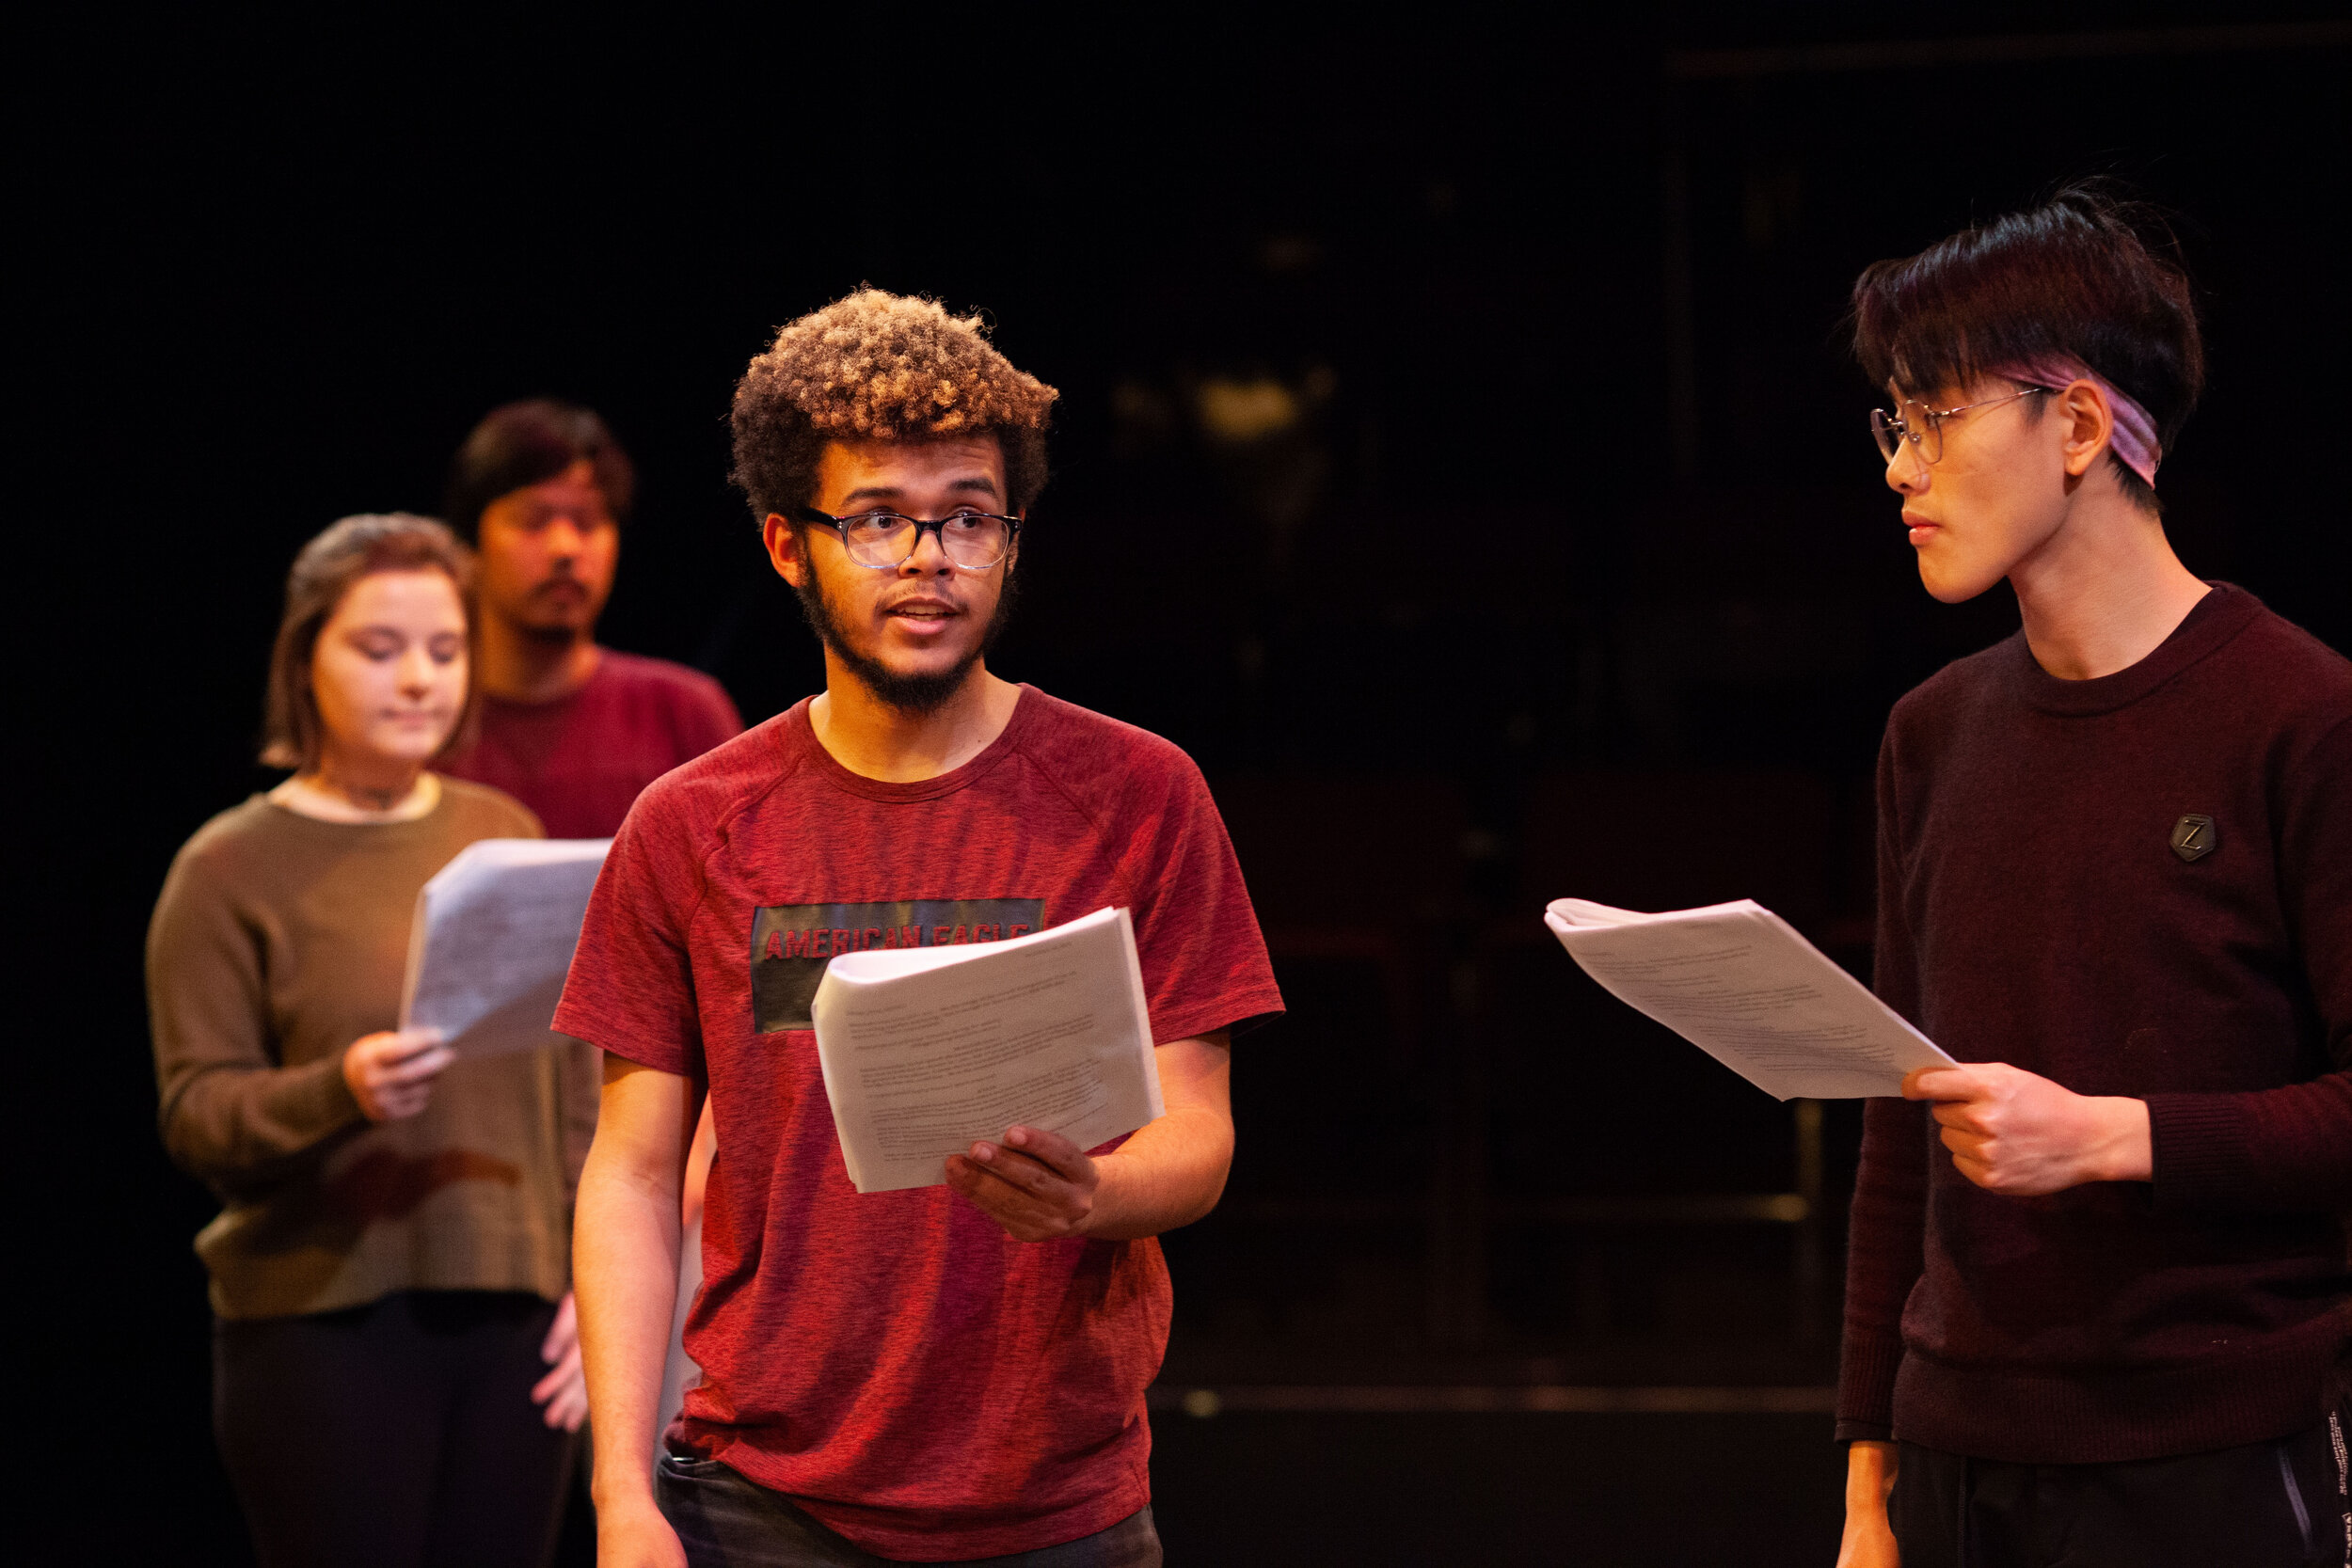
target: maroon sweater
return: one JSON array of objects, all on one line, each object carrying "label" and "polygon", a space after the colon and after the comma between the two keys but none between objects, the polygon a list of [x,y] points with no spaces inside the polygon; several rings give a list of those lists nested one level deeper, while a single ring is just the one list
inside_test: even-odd
[{"label": "maroon sweater", "polygon": [[528,805],[552,838],[597,838],[613,836],[639,793],[657,778],[739,734],[743,726],[729,698],[714,679],[684,666],[605,648],[590,679],[577,692],[552,702],[531,704],[483,696],[478,740],[468,750],[437,765],[442,772],[493,786]]},{"label": "maroon sweater", "polygon": [[[1851,1225],[1837,1435],[1902,1439],[1969,1456],[2026,1463],[2093,1463],[2190,1453],[2277,1437],[2324,1420],[2329,1376],[2352,1342],[2352,1275],[2341,1217],[2352,1205],[2352,664],[2238,590],[2217,584],[2162,645],[2132,668],[2096,680],[2059,681],[2036,665],[2022,636],[1950,665],[1896,705],[1880,756],[1877,991],[1960,1061],[2006,1061],[2085,1094],[2143,1097],[2150,1106],[2154,1177],[2027,1198],[1990,1195],[1959,1175],[1920,1103],[1870,1101]],[[2189,814],[2213,819],[2185,844],[2195,859],[2171,847]]]}]

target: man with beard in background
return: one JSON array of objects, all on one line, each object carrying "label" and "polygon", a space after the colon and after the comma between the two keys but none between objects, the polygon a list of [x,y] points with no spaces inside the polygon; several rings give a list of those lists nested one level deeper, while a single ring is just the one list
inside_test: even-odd
[{"label": "man with beard in background", "polygon": [[622,529],[633,499],[634,469],[602,420],[587,407],[536,398],[494,409],[469,435],[453,463],[444,519],[479,550],[481,735],[476,744],[443,770],[498,787],[538,814],[550,837],[610,837],[644,784],[741,731],[735,706],[715,679],[681,665],[603,647],[594,640],[595,626],[613,586]]},{"label": "man with beard in background", "polygon": [[[614,834],[645,784],[741,732],[738,711],[715,679],[682,665],[600,646],[593,633],[614,583],[621,531],[634,499],[634,467],[600,417],[589,408],[551,399],[532,399],[497,407],[475,427],[453,459],[445,500],[446,521],[478,551],[477,740],[440,766],[450,775],[491,785],[526,803],[554,838],[608,838]],[[535,1390],[550,1424],[577,1430],[584,1417],[574,1303],[567,1294],[541,1353],[552,1369]],[[577,1180],[594,1132],[602,1068],[596,1050],[573,1040],[561,1055],[568,1175]],[[713,1152],[707,1123],[698,1135],[682,1194],[682,1214],[690,1236],[699,1226],[702,1184]],[[691,1372],[674,1350],[668,1382],[672,1394]]]}]

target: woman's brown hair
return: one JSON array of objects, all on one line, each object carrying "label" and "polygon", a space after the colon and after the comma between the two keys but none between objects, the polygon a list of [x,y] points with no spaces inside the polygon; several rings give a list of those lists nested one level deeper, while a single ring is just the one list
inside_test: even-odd
[{"label": "woman's brown hair", "polygon": [[272,652],[266,690],[262,764],[306,773],[318,766],[322,747],[322,725],[312,684],[312,660],[319,634],[351,587],[364,577],[387,571],[440,570],[456,588],[466,620],[469,660],[468,693],[458,720],[434,761],[462,748],[472,739],[478,704],[471,672],[476,640],[473,562],[469,551],[442,522],[411,514],[358,515],[338,520],[308,543],[297,555],[288,578],[284,611]]}]

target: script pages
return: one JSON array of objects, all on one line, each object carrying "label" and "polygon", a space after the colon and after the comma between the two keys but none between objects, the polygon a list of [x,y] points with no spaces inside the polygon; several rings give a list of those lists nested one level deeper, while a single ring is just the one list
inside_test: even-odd
[{"label": "script pages", "polygon": [[1559,899],[1549,905],[1545,921],[1582,970],[1619,999],[1677,1032],[1776,1099],[1831,1099],[1898,1095],[1906,1072],[1952,1059],[1772,912],[1751,900],[1656,914],[1638,913],[1576,899]]},{"label": "script pages", "polygon": [[611,840],[485,839],[463,848],[421,892],[412,929],[400,1023],[403,1029],[437,1027],[460,1056],[485,1056],[545,1046],[556,1038],[549,1028],[593,888]]},{"label": "script pages", "polygon": [[1057,1132],[1089,1149],[1157,1118],[1164,1110],[1147,1006],[1129,912],[1106,908],[1070,924],[992,943],[864,951],[832,959],[811,1006],[822,1073],[850,1179],[861,1194],[942,1184],[946,1156],[1019,1124]]}]

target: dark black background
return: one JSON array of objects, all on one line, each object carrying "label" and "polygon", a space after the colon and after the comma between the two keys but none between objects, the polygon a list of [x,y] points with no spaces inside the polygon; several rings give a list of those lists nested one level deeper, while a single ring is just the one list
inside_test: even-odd
[{"label": "dark black background", "polygon": [[[1527,19],[1446,8],[1372,26],[1087,16],[1037,31],[882,12],[815,25],[482,11],[445,24],[291,13],[111,17],[36,33],[22,58],[15,211],[20,581],[13,927],[22,1066],[14,1077],[35,1428],[48,1448],[110,1467],[83,1560],[234,1560],[240,1544],[205,1433],[205,1308],[189,1239],[212,1206],[158,1151],[139,988],[139,934],[172,849],[207,816],[267,780],[250,762],[263,658],[292,550],[342,513],[434,506],[447,452],[488,405],[548,391],[597,405],[637,456],[644,483],[605,640],[713,670],[755,721],[817,688],[821,666],[724,476],[731,383],[777,325],[866,281],[986,310],[1011,358],[1062,389],[1054,477],[1025,539],[1023,617],[992,666],[1171,736],[1217,780],[1438,778],[1467,800],[1460,930],[1526,914],[1514,868],[1534,783],[1567,769],[1702,781],[1767,772],[1818,780],[1851,811],[1888,702],[1941,664],[2014,626],[2005,590],[1954,610],[1924,598],[1860,421],[1869,402],[1835,329],[1853,273],[2083,173],[2115,173],[2175,211],[2210,334],[2209,399],[2163,471],[2170,529],[2192,570],[2241,582],[2339,648],[2352,647],[2344,531],[2344,42],[2248,49],[2239,27],[2328,20],[2334,7],[2110,7],[2068,16],[2069,34],[2173,28],[2081,49],[2053,43],[2046,9],[1790,4]],[[1331,1508],[1411,1514],[1409,1561],[1485,1552],[1645,1561],[1575,1477],[1480,1498],[1456,1539],[1400,1487],[1360,1481],[1422,1445],[1524,1453],[1531,1437],[1358,1421],[1327,1443],[1271,1432],[1265,1468],[1194,1464],[1209,1423],[1163,1441],[1162,1513],[1194,1560],[1241,1560],[1244,1521]],[[1176,1245],[1180,1342],[1255,1354],[1277,1382],[1320,1318],[1248,1299],[1210,1240]],[[1186,411],[1214,377],[1328,388],[1286,446],[1220,450]],[[1540,1235],[1497,1239],[1497,1326],[1403,1356],[1553,1344]],[[1887,49],[1847,69],[1772,71],[1704,51],[2042,36],[2000,59]],[[1297,1019],[1265,1047],[1327,1067],[1351,1047],[1347,985],[1285,970]],[[1608,1491],[1690,1518],[1675,1438],[1626,1435]],[[1624,1308],[1654,1382],[1703,1382],[1708,1332]],[[1260,1121],[1281,1164],[1349,1180],[1355,1145]],[[1828,1560],[1817,1510],[1742,1541],[1748,1560]],[[1651,1110],[1635,1118],[1652,1153],[1709,1141],[1707,1124]],[[1825,1422],[1706,1441],[1826,1445]],[[1312,1456],[1387,1455],[1319,1492]],[[1867,909],[1847,867],[1824,920]],[[1408,1550],[1376,1528],[1355,1560]]]}]

